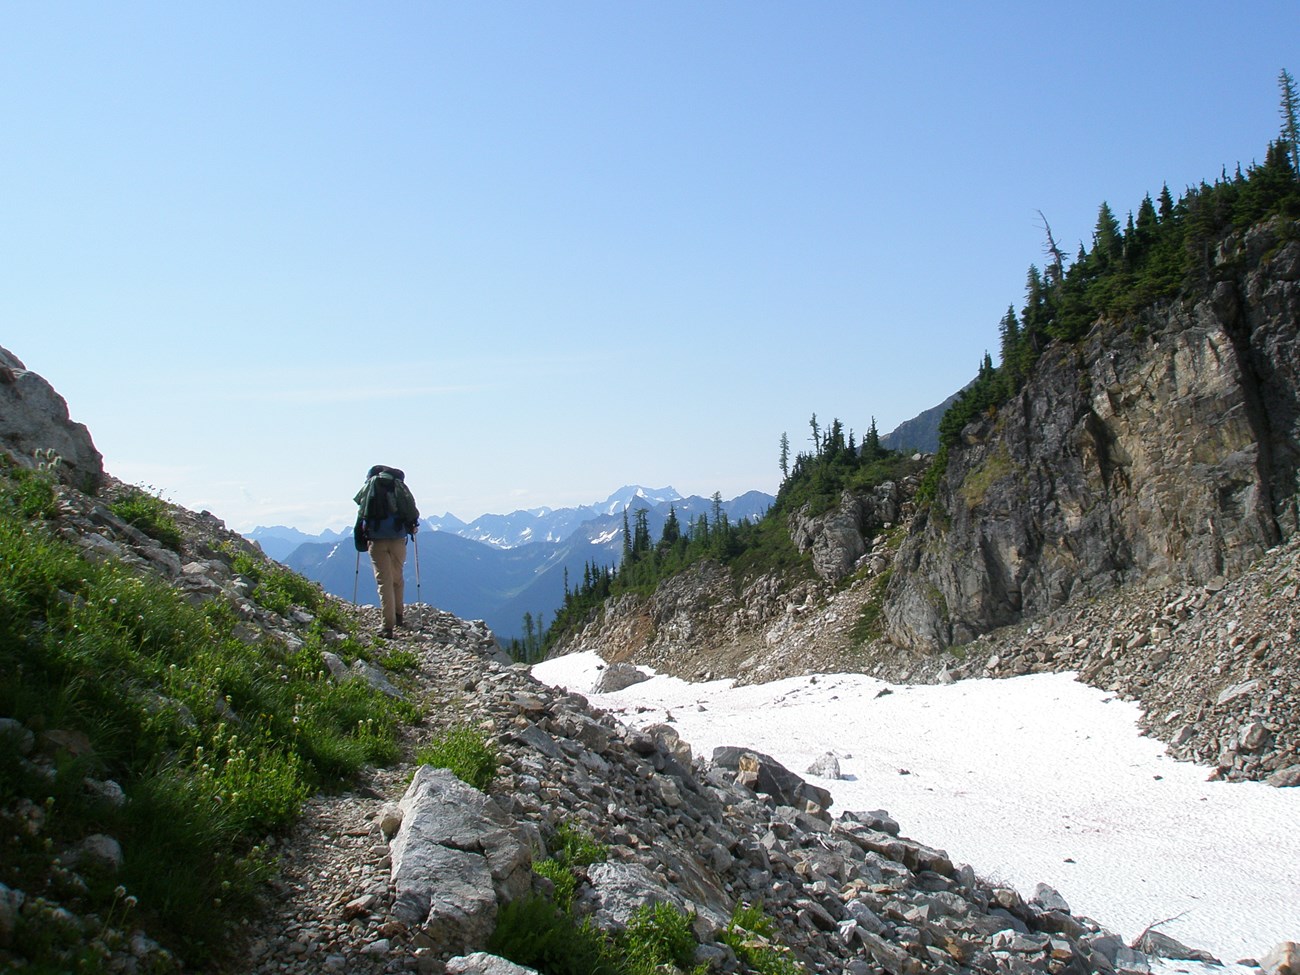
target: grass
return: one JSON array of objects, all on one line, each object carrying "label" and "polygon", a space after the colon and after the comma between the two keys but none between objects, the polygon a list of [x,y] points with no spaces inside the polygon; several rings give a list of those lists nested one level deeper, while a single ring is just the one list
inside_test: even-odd
[{"label": "grass", "polygon": [[316,617],[320,622],[334,629],[353,632],[354,628],[344,609],[335,601],[329,599],[320,585],[270,560],[258,559],[245,551],[230,551],[233,571],[249,580],[254,585],[249,596],[257,605],[288,618],[295,608],[302,609]]},{"label": "grass", "polygon": [[158,495],[136,487],[126,489],[123,495],[110,505],[112,512],[126,522],[175,552],[179,552],[182,544],[182,534],[171,512],[170,506]]},{"label": "grass", "polygon": [[417,763],[450,770],[462,781],[484,792],[489,789],[496,776],[499,759],[496,749],[487,739],[482,731],[468,724],[461,724],[450,727],[440,734],[429,744],[417,750],[416,759]]},{"label": "grass", "polygon": [[788,950],[773,942],[774,924],[760,906],[737,903],[729,924],[720,936],[720,940],[731,948],[745,968],[763,975],[800,975],[805,969],[790,956]]},{"label": "grass", "polygon": [[[0,716],[13,718],[33,734],[49,760],[39,766],[0,746],[0,882],[66,908],[74,916],[100,918],[103,931],[24,916],[1,963],[26,964],[29,970],[75,970],[111,939],[130,897],[129,925],[173,950],[191,969],[211,966],[229,943],[227,933],[256,907],[256,895],[274,866],[262,839],[290,827],[311,790],[352,776],[362,765],[396,758],[396,725],[415,716],[411,706],[388,698],[359,681],[335,683],[320,666],[326,631],[317,624],[295,652],[269,636],[252,645],[235,637],[237,613],[222,599],[194,607],[163,581],[134,575],[115,563],[90,562],[43,520],[52,514],[53,481],[38,472],[0,468]],[[92,832],[115,837],[124,851],[121,872],[106,876],[65,867],[67,851]],[[128,799],[122,805],[104,801],[85,788],[86,779],[117,782]]]}]

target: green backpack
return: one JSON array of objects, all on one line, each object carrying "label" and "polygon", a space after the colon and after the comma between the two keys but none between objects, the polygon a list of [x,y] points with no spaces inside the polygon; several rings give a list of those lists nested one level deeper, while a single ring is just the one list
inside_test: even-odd
[{"label": "green backpack", "polygon": [[383,465],[377,465],[369,470],[366,483],[354,498],[359,507],[357,521],[354,527],[354,544],[358,551],[365,551],[371,530],[384,520],[395,515],[406,528],[408,534],[413,533],[419,519],[419,513],[414,497],[405,483],[403,471]]}]

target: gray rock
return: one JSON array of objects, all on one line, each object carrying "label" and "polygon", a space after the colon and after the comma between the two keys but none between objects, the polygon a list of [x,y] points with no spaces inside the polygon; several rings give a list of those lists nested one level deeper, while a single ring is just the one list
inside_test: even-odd
[{"label": "gray rock", "polygon": [[1156,930],[1147,928],[1132,946],[1146,955],[1177,960],[1186,960],[1222,964],[1218,959],[1206,952],[1191,948],[1174,938]]},{"label": "gray rock", "polygon": [[460,781],[449,771],[421,765],[401,801],[402,823],[391,844],[391,874],[396,894],[395,915],[408,924],[416,925],[439,944],[469,948],[484,944],[495,923],[497,903],[522,896],[531,886],[531,853],[524,835],[489,797]]},{"label": "gray rock", "polygon": [[31,754],[35,745],[35,737],[32,731],[20,722],[14,719],[6,717],[0,717],[0,742],[5,742],[4,747],[12,748],[17,754],[25,756]]},{"label": "gray rock", "polygon": [[1047,884],[1039,883],[1029,901],[1030,905],[1044,911],[1053,911],[1070,914],[1070,906],[1059,892]]},{"label": "gray rock", "polygon": [[[928,518],[916,525],[896,556],[884,607],[887,635],[895,644],[917,650],[958,645],[1005,624],[1046,614],[1076,598],[1093,596],[1135,579],[1206,583],[1244,571],[1295,526],[1294,492],[1300,459],[1294,445],[1300,438],[1299,284],[1278,280],[1267,261],[1243,261],[1198,305],[1167,308],[1144,322],[1144,335],[1103,322],[1077,343],[1046,348],[1023,390],[994,414],[974,417],[951,448]],[[1288,419],[1266,428],[1251,421],[1259,406]]]},{"label": "gray rock", "polygon": [[113,837],[103,834],[93,834],[84,838],[75,849],[73,857],[75,863],[85,866],[92,865],[115,873],[120,870],[123,863],[123,853],[120,843]]},{"label": "gray rock", "polygon": [[66,401],[40,376],[26,369],[22,361],[7,350],[0,348],[0,449],[10,454],[17,463],[26,467],[47,466],[62,480],[92,494],[98,490],[105,478],[102,459],[85,425],[71,421]]},{"label": "gray rock", "polygon": [[358,659],[352,664],[351,673],[357,679],[363,680],[371,687],[390,697],[401,699],[404,695],[390,681],[386,672],[380,667],[366,661]]},{"label": "gray rock", "polygon": [[757,792],[769,795],[778,804],[807,809],[810,803],[820,812],[829,809],[833,800],[829,792],[810,784],[790,771],[770,756],[735,746],[720,746],[714,750],[712,760],[715,765],[736,770],[739,780]]},{"label": "gray rock", "polygon": [[475,952],[468,955],[457,956],[448,960],[445,967],[446,975],[538,975],[536,970],[516,964],[498,956],[482,952]]},{"label": "gray rock", "polygon": [[650,679],[648,675],[632,664],[624,663],[614,663],[605,668],[600,677],[595,688],[597,693],[613,693]]},{"label": "gray rock", "polygon": [[583,891],[579,901],[583,912],[591,914],[600,927],[624,928],[637,908],[657,903],[669,903],[681,908],[681,901],[643,866],[635,863],[605,862],[591,865],[587,871],[590,887]]},{"label": "gray rock", "polygon": [[12,889],[0,883],[0,947],[9,947],[12,943],[12,939],[16,924],[26,898],[22,891]]},{"label": "gray rock", "polygon": [[403,811],[400,805],[391,802],[383,804],[376,819],[382,834],[386,839],[391,841],[400,828],[403,818]]},{"label": "gray rock", "polygon": [[833,753],[827,752],[817,758],[806,770],[807,774],[819,777],[838,780],[842,778],[841,770],[838,759]]}]

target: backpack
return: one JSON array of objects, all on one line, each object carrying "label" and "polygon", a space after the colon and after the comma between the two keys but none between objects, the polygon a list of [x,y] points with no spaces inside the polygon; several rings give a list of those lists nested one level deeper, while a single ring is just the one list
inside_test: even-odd
[{"label": "backpack", "polygon": [[372,533],[384,520],[396,517],[399,524],[403,526],[408,534],[412,533],[419,520],[419,514],[414,497],[405,483],[403,471],[383,465],[377,465],[369,470],[366,483],[354,498],[359,507],[358,516],[354,529],[354,545],[358,551],[365,551]]}]

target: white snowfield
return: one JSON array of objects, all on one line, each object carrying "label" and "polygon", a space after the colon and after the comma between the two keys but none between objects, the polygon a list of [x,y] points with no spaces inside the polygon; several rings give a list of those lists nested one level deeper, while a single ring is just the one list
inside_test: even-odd
[{"label": "white snowfield", "polygon": [[[762,751],[834,795],[832,811],[885,809],[898,821],[904,834],[971,865],[980,877],[1012,885],[1028,898],[1039,881],[1058,889],[1075,915],[1086,915],[1130,941],[1157,921],[1162,932],[1228,962],[1260,958],[1281,941],[1300,940],[1300,788],[1278,789],[1260,783],[1207,782],[1210,769],[1169,759],[1162,743],[1138,734],[1139,707],[1077,681],[1072,674],[1036,675],[1004,680],[973,680],[938,686],[895,686],[861,675],[815,675],[738,688],[729,681],[691,683],[661,675],[613,694],[592,693],[604,663],[591,652],[539,663],[532,673],[547,684],[573,690],[637,728],[667,721],[703,758],[723,744]],[[843,779],[829,781],[805,773],[812,761],[829,752],[838,758]]]}]

